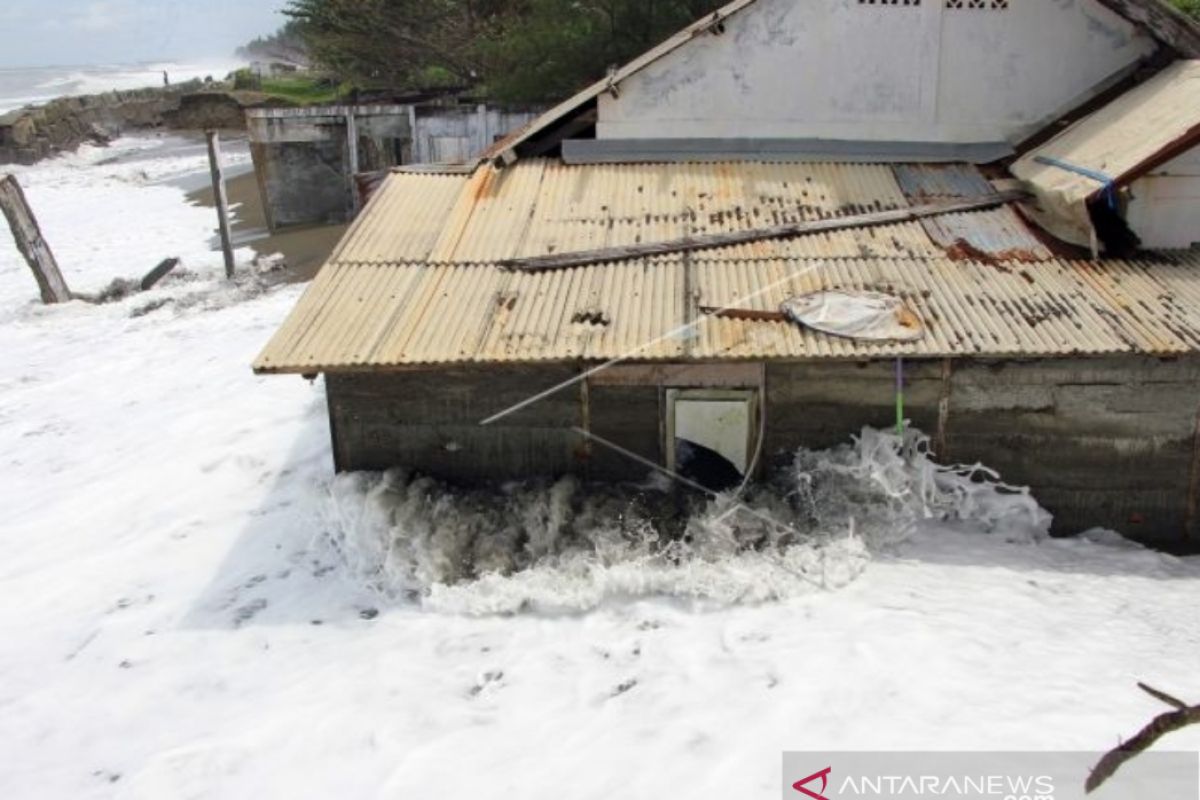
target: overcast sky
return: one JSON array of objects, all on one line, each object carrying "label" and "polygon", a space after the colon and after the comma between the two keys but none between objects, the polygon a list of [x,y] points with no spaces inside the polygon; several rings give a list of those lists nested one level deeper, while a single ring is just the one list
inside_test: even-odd
[{"label": "overcast sky", "polygon": [[277,29],[286,20],[277,13],[287,0],[0,0],[0,67],[102,64],[165,60],[203,60],[228,58],[238,46],[257,36]]}]

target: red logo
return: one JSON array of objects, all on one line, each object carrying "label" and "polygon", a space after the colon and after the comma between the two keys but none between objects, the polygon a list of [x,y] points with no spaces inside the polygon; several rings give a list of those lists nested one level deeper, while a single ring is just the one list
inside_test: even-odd
[{"label": "red logo", "polygon": [[[823,795],[828,786],[829,780],[832,771],[831,767],[793,784],[794,790],[814,800],[830,800]],[[819,779],[821,783],[820,793],[819,794],[808,788],[809,784],[815,783]]]}]

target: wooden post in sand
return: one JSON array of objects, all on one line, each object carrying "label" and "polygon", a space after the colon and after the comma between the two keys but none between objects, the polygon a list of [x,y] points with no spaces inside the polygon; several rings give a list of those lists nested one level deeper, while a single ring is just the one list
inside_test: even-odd
[{"label": "wooden post in sand", "polygon": [[8,221],[18,249],[24,257],[35,276],[43,302],[49,304],[69,302],[73,297],[61,273],[50,247],[43,237],[35,217],[16,178],[9,174],[0,183],[0,207]]},{"label": "wooden post in sand", "polygon": [[234,278],[235,264],[228,208],[228,196],[221,158],[219,132],[211,130],[206,132],[215,203],[218,215],[220,239],[224,256],[226,276],[230,279]]}]

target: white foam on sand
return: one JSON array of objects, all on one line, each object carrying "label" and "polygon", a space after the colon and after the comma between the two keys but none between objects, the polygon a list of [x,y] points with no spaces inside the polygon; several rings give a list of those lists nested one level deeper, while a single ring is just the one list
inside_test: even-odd
[{"label": "white foam on sand", "polygon": [[674,507],[676,498],[659,489],[587,487],[568,477],[555,483],[514,484],[496,492],[460,492],[399,470],[381,476],[348,475],[334,482],[330,506],[331,543],[353,572],[389,598],[417,599],[428,609],[468,614],[588,610],[612,600],[660,596],[730,605],[784,600],[816,590],[843,588],[861,575],[871,557],[909,539],[917,530],[952,524],[957,530],[1028,542],[1047,537],[1051,518],[1026,491],[1007,487],[983,467],[941,467],[928,456],[929,438],[911,430],[906,437],[867,428],[850,444],[828,451],[800,451],[789,474],[772,486],[757,488],[743,501],[729,494],[709,501],[686,497],[692,507],[682,520],[662,520],[653,513]]},{"label": "white foam on sand", "polygon": [[[385,488],[380,475],[332,481],[324,389],[294,377],[256,377],[248,366],[304,288],[224,282],[218,254],[206,250],[214,225],[211,210],[190,207],[182,191],[59,159],[21,173],[66,271],[80,289],[98,289],[117,275],[138,275],[169,253],[184,256],[188,273],[153,293],[106,305],[39,306],[32,277],[6,238],[0,237],[0,644],[0,796],[6,798],[472,798],[506,794],[529,800],[690,797],[777,798],[782,750],[1098,750],[1114,745],[1164,709],[1134,686],[1140,680],[1194,700],[1200,639],[1200,562],[1127,547],[1100,531],[1083,540],[1046,540],[1032,499],[932,469],[912,469],[882,434],[832,453],[806,454],[781,486],[810,489],[808,506],[784,490],[752,500],[813,534],[767,547],[746,546],[756,529],[739,520],[692,546],[696,580],[649,548],[644,563],[628,557],[648,542],[616,538],[611,563],[597,567],[614,523],[582,518],[588,496],[567,483],[515,495],[508,517],[519,540],[471,550],[473,568],[516,561],[483,580],[438,557],[465,552],[454,541],[473,518],[469,499],[408,479]],[[364,525],[356,561],[331,549],[354,515],[378,514]],[[1200,728],[1165,739],[1166,748],[1200,750]],[[789,567],[789,551],[821,559],[835,570]],[[423,539],[432,544],[394,558],[385,551]],[[330,495],[340,499],[345,521],[329,514]],[[585,567],[576,581],[564,564],[572,558]]]}]

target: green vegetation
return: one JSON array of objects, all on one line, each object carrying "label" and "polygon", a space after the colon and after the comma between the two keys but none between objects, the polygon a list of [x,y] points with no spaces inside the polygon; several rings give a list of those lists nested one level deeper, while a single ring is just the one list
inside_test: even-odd
[{"label": "green vegetation", "polygon": [[323,78],[297,76],[295,77],[281,77],[262,79],[260,91],[273,97],[285,99],[300,105],[336,103],[351,92],[349,84],[339,84]]},{"label": "green vegetation", "polygon": [[321,67],[363,89],[414,90],[458,87],[508,102],[541,102],[557,99],[604,75],[609,67],[629,60],[685,25],[724,4],[724,0],[292,0],[285,11],[293,20],[293,32],[301,37],[311,58]]},{"label": "green vegetation", "polygon": [[1200,0],[1171,0],[1172,4],[1189,15],[1200,19]]},{"label": "green vegetation", "polygon": [[232,74],[234,91],[253,91],[284,100],[296,105],[315,105],[335,103],[343,99],[353,91],[351,85],[320,76],[305,74],[261,78],[248,69],[242,69]]}]

